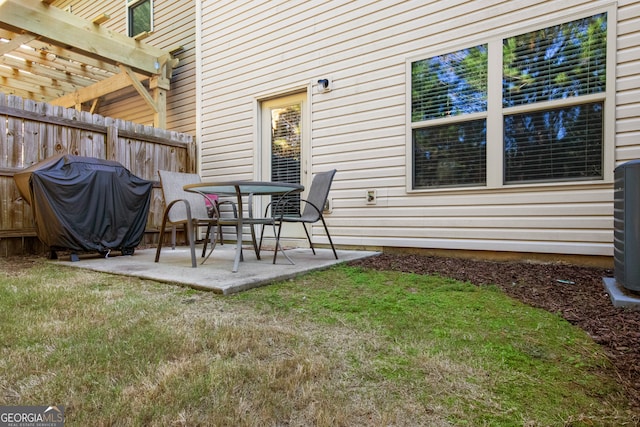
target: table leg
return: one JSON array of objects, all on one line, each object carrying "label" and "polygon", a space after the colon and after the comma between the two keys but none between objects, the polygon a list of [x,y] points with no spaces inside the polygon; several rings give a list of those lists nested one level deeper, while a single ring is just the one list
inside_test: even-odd
[{"label": "table leg", "polygon": [[232,272],[236,273],[239,269],[239,265],[242,255],[242,244],[243,222],[243,214],[242,197],[241,192],[239,186],[236,186],[236,190],[238,211],[238,216],[237,220],[238,222],[238,226],[236,231],[237,237],[237,241],[236,252]]}]

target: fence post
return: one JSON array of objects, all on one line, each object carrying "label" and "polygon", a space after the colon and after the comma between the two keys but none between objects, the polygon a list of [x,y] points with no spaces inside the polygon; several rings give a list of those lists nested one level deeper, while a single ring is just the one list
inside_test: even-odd
[{"label": "fence post", "polygon": [[189,143],[187,151],[187,156],[186,163],[190,173],[197,173],[197,156],[196,143],[190,137],[191,141]]},{"label": "fence post", "polygon": [[107,131],[105,145],[105,159],[112,160],[116,160],[116,154],[117,150],[116,149],[118,141],[118,128],[111,122],[107,127]]}]

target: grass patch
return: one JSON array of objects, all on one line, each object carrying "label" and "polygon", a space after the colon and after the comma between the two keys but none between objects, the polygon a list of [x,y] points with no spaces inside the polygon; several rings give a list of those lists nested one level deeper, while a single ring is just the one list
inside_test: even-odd
[{"label": "grass patch", "polygon": [[439,277],[371,271],[342,266],[228,297],[153,282],[62,267],[42,260],[23,270],[5,268],[0,280],[0,405],[66,405],[67,425],[200,425],[217,426],[314,425],[318,426],[389,425],[525,425],[530,426],[631,425],[639,419],[629,411],[605,356],[586,334],[555,315],[518,303],[492,287],[479,287]]}]

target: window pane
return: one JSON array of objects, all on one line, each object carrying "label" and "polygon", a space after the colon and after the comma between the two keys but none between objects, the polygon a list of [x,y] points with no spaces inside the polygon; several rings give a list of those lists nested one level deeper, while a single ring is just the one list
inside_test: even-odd
[{"label": "window pane", "polygon": [[146,0],[129,7],[129,36],[133,37],[145,31],[151,31],[151,0]]},{"label": "window pane", "polygon": [[602,178],[603,126],[603,103],[593,103],[550,110],[504,116],[505,165],[505,183],[518,183],[536,181],[553,181]]},{"label": "window pane", "polygon": [[484,185],[486,181],[486,120],[477,120],[430,127],[413,130],[414,176],[413,188],[428,188]]},{"label": "window pane", "polygon": [[412,63],[412,121],[417,122],[432,119],[469,113],[487,111],[487,45],[482,45]]},{"label": "window pane", "polygon": [[606,13],[505,39],[503,43],[503,106],[507,107],[604,92],[605,86],[607,14]]},{"label": "window pane", "polygon": [[[295,104],[281,108],[275,108],[271,110],[272,124],[271,134],[272,160],[272,181],[280,182],[301,183],[300,173],[301,151],[301,128],[302,124],[301,105]],[[285,196],[286,203],[277,208],[272,209],[272,216],[287,215],[294,215],[299,213],[300,203],[300,193]],[[272,202],[274,203],[281,199],[281,196],[272,196]]]}]

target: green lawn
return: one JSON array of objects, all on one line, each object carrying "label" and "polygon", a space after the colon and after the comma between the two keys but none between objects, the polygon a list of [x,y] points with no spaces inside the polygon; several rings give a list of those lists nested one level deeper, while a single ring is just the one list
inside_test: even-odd
[{"label": "green lawn", "polygon": [[640,419],[628,410],[625,398],[602,351],[584,332],[553,314],[521,304],[492,287],[478,287],[444,278],[364,270],[342,266],[227,297],[159,283],[57,266],[42,260],[16,270],[8,260],[0,260],[0,405],[65,405],[67,426],[133,425],[274,426],[416,426],[609,426],[635,425]]}]

